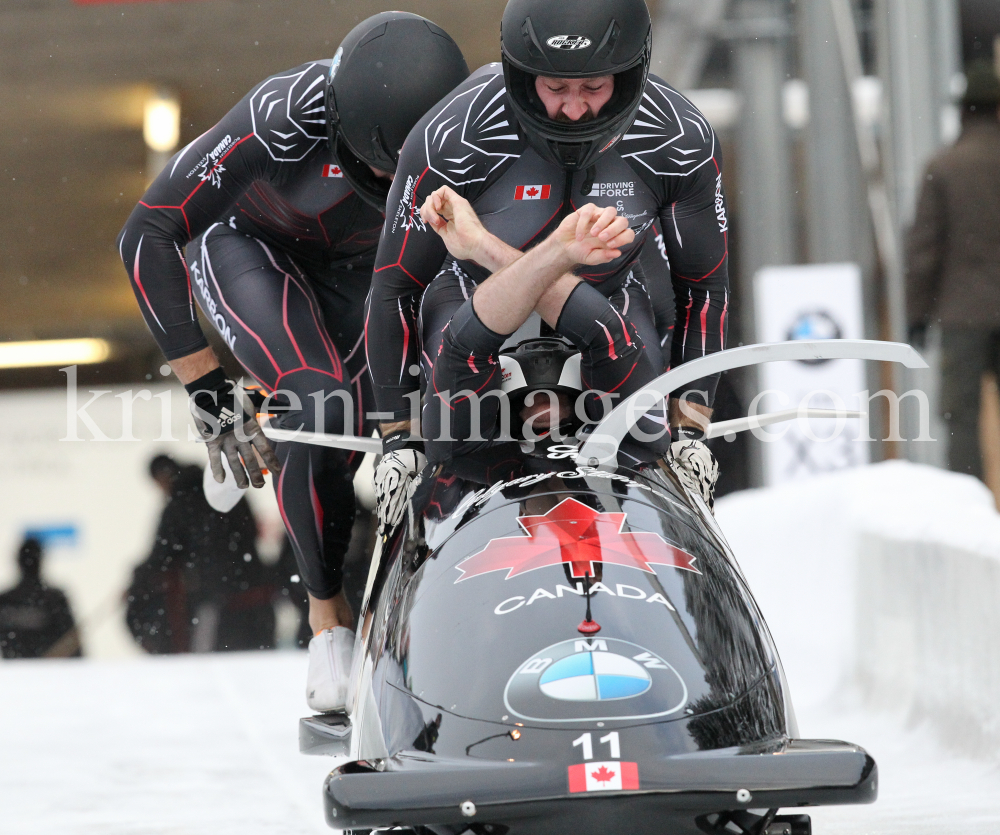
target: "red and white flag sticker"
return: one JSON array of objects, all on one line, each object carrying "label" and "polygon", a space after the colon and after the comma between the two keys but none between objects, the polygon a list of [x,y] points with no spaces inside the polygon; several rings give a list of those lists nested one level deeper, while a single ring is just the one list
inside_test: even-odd
[{"label": "red and white flag sticker", "polygon": [[516,187],[515,200],[542,200],[549,199],[551,186],[549,185],[522,185]]},{"label": "red and white flag sticker", "polygon": [[569,793],[615,790],[639,790],[639,783],[637,763],[631,762],[609,761],[611,762],[594,762],[568,766]]},{"label": "red and white flag sticker", "polygon": [[325,178],[343,178],[343,172],[340,166],[335,164],[326,164],[323,168],[323,172],[322,176]]}]

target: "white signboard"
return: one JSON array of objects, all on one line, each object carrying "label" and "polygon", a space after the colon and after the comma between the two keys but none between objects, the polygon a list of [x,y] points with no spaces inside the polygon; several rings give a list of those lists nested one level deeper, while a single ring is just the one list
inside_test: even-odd
[{"label": "white signboard", "polygon": [[[757,341],[764,343],[806,339],[839,338],[864,339],[860,268],[852,263],[765,268],[756,274],[754,284]],[[767,486],[797,480],[816,474],[868,463],[868,444],[857,439],[864,434],[859,419],[799,419],[754,433],[762,439],[764,480]],[[867,388],[863,361],[842,359],[768,363],[759,367],[760,398],[754,410],[759,413],[802,407],[867,411],[867,403],[858,395]]]}]

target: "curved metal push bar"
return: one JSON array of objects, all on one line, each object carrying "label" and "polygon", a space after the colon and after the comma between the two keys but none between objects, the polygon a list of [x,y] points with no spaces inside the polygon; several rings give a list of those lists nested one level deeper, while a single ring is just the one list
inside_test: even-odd
[{"label": "curved metal push bar", "polygon": [[[809,340],[749,345],[722,351],[690,361],[665,373],[625,399],[597,425],[576,456],[577,465],[596,467],[616,466],[618,446],[642,416],[662,398],[696,380],[719,372],[776,361],[843,359],[858,359],[901,363],[910,368],[927,368],[927,362],[908,344],[868,340],[843,340]],[[638,405],[641,399],[647,405]]]},{"label": "curved metal push bar", "polygon": [[732,436],[740,432],[757,429],[796,419],[843,419],[862,418],[866,416],[865,412],[847,410],[808,408],[803,409],[790,409],[764,414],[749,415],[743,418],[711,423],[705,435],[706,439],[713,439],[719,437]]},{"label": "curved metal push bar", "polygon": [[303,443],[378,455],[382,453],[382,444],[381,439],[328,433],[319,433],[298,429],[292,430],[280,429],[271,425],[269,421],[263,419],[260,423],[263,434],[271,440],[282,442],[287,441]]}]

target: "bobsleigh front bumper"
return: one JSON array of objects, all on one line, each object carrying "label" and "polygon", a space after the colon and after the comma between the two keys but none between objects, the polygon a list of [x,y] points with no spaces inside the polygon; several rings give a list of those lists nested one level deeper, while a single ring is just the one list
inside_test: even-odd
[{"label": "bobsleigh front bumper", "polygon": [[566,764],[448,759],[412,752],[377,762],[351,762],[336,768],[325,781],[324,796],[328,824],[339,829],[370,829],[396,826],[481,824],[507,828],[513,833],[551,833],[555,817],[560,829],[578,835],[603,835],[626,824],[631,832],[662,835],[668,822],[677,828],[670,832],[698,832],[693,819],[720,811],[871,803],[877,798],[877,765],[861,747],[843,742],[819,740],[790,740],[765,754],[728,749],[681,755],[639,764],[639,790],[569,793]]}]

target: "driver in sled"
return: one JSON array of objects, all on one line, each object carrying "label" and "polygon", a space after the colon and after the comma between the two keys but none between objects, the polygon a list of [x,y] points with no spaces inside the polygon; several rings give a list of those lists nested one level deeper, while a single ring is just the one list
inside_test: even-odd
[{"label": "driver in sled", "polygon": [[[728,230],[718,142],[710,125],[688,100],[650,73],[651,21],[644,0],[580,0],[569,7],[544,0],[509,0],[502,20],[501,63],[483,67],[432,108],[411,132],[401,152],[376,261],[366,323],[366,347],[381,423],[384,455],[377,468],[375,488],[380,537],[386,537],[402,516],[413,482],[426,460],[423,440],[410,428],[423,387],[430,403],[445,378],[443,353],[455,350],[453,374],[469,374],[465,389],[488,384],[502,343],[536,309],[547,326],[581,351],[581,377],[612,406],[664,372],[650,301],[638,255],[655,222],[662,230],[676,314],[671,353],[672,366],[723,349],[728,318]],[[677,458],[686,461],[700,492],[710,497],[717,466],[702,441],[709,422],[717,377],[707,377],[670,397],[669,416]],[[598,223],[598,216],[626,222],[613,239],[585,254],[565,237],[577,222]],[[423,436],[454,427],[449,437],[462,438],[461,411],[438,428],[431,408]],[[530,425],[559,419],[552,408],[539,403]],[[465,218],[476,225],[478,239],[470,242],[460,226]],[[431,440],[430,454],[463,454],[461,445],[442,449]],[[587,412],[599,405],[596,394],[586,401]],[[475,332],[483,343],[460,342]],[[451,242],[442,231],[456,223]],[[492,280],[498,292],[483,289]]]}]

